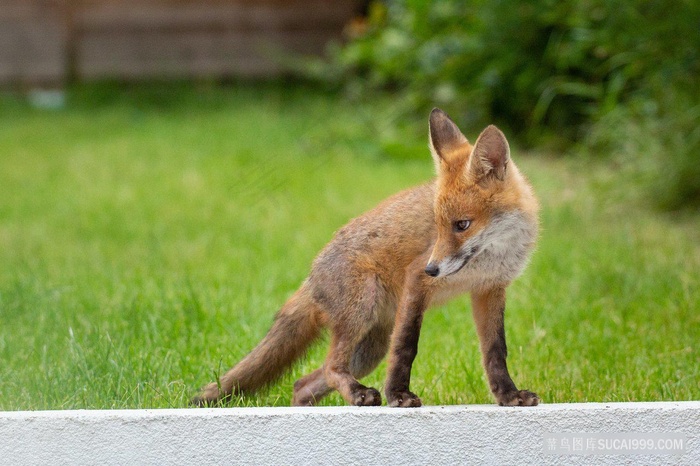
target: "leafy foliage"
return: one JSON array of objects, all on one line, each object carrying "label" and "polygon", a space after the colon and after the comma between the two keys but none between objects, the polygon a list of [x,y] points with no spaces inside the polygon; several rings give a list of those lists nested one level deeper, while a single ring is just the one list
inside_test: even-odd
[{"label": "leafy foliage", "polygon": [[[649,124],[664,127],[663,146],[670,133],[687,132],[688,115],[697,115],[700,89],[700,3],[692,1],[663,2],[648,0],[621,2],[610,0],[537,0],[526,2],[511,0],[389,0],[370,4],[367,24],[347,46],[337,49],[326,77],[337,80],[356,93],[379,89],[391,89],[406,110],[423,114],[430,106],[441,105],[462,125],[475,130],[487,123],[496,122],[518,136],[524,144],[553,144],[561,149],[577,142],[589,143],[589,132],[597,129],[598,142],[606,134],[598,127],[623,114],[651,120]],[[686,173],[692,152],[692,144],[675,149],[677,164],[671,182],[700,193],[700,182]],[[609,137],[629,137],[616,128]],[[618,146],[623,141],[608,141],[608,146]]]},{"label": "leafy foliage", "polygon": [[336,64],[365,86],[401,89],[417,106],[424,107],[436,102],[466,109],[460,117],[468,121],[497,119],[507,122],[515,130],[540,137],[542,127],[576,137],[578,126],[611,110],[638,91],[659,91],[669,84],[697,85],[695,78],[700,71],[700,9],[695,3],[638,1],[621,3],[608,0],[559,1],[543,0],[524,2],[509,0],[482,1],[444,0],[433,2],[415,0],[393,1],[371,5],[367,32],[344,48],[336,57]]}]

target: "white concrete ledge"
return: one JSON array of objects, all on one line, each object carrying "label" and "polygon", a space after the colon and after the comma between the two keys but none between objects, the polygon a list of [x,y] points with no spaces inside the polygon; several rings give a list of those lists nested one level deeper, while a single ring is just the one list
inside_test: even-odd
[{"label": "white concrete ledge", "polygon": [[[700,464],[700,401],[686,402],[558,404],[543,405],[531,408],[510,408],[485,405],[439,406],[409,409],[339,407],[319,408],[261,408],[10,412],[0,412],[0,463],[16,465],[43,464],[148,465],[193,464],[201,465],[244,464],[304,465],[309,464],[544,464]],[[682,442],[682,451],[646,454],[638,450],[596,456],[552,454],[547,448],[552,446],[548,433],[573,435],[580,433],[611,435],[629,433],[671,434]]]}]

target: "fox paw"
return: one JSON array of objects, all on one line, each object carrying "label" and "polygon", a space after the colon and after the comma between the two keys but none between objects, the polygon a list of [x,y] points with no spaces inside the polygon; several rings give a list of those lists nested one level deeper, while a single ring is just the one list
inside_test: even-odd
[{"label": "fox paw", "polygon": [[539,404],[540,399],[535,393],[525,390],[516,390],[497,397],[499,406],[535,406]]},{"label": "fox paw", "polygon": [[394,391],[387,393],[387,400],[388,406],[393,407],[421,407],[422,403],[419,397],[413,393],[409,391]]},{"label": "fox paw", "polygon": [[352,404],[356,406],[380,406],[382,401],[380,393],[374,388],[359,388],[353,392],[352,397]]}]

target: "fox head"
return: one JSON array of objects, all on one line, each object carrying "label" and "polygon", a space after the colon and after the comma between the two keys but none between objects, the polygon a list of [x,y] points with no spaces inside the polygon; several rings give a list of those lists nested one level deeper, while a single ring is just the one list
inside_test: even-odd
[{"label": "fox head", "polygon": [[[431,277],[442,277],[454,274],[486,249],[496,253],[505,252],[518,236],[527,243],[524,248],[529,250],[529,243],[534,244],[534,233],[528,233],[527,226],[533,224],[522,217],[528,213],[522,210],[523,197],[528,197],[529,188],[510,161],[510,149],[504,134],[496,127],[492,125],[483,130],[473,146],[446,113],[436,108],[430,114],[429,138],[430,146],[437,172],[437,185],[434,208],[437,238],[425,270]],[[523,264],[515,273],[519,273],[524,265],[524,259],[518,262]]]}]

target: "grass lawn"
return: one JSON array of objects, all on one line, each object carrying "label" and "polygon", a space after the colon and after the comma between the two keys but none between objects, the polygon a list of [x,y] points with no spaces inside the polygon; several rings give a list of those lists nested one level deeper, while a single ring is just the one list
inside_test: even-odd
[{"label": "grass lawn", "polygon": [[[429,179],[434,170],[426,146],[427,126],[391,126],[388,101],[359,104],[310,90],[272,86],[216,88],[153,87],[125,90],[98,86],[73,90],[67,110],[36,111],[5,95],[0,100],[0,409],[135,408],[184,407],[196,390],[243,357],[266,332],[277,309],[305,277],[314,256],[340,226],[392,193]],[[622,166],[513,151],[514,158],[533,183],[543,205],[541,242],[528,269],[509,289],[506,326],[511,374],[519,386],[537,391],[544,402],[676,400],[700,399],[698,343],[700,339],[700,217],[663,215],[647,207]],[[426,315],[411,386],[426,404],[493,403],[482,368],[467,296]],[[257,397],[238,400],[238,405],[289,405],[293,380],[321,365],[326,349],[322,342],[284,379]],[[384,363],[364,383],[381,389],[386,368]],[[323,403],[343,403],[335,394]]]}]

